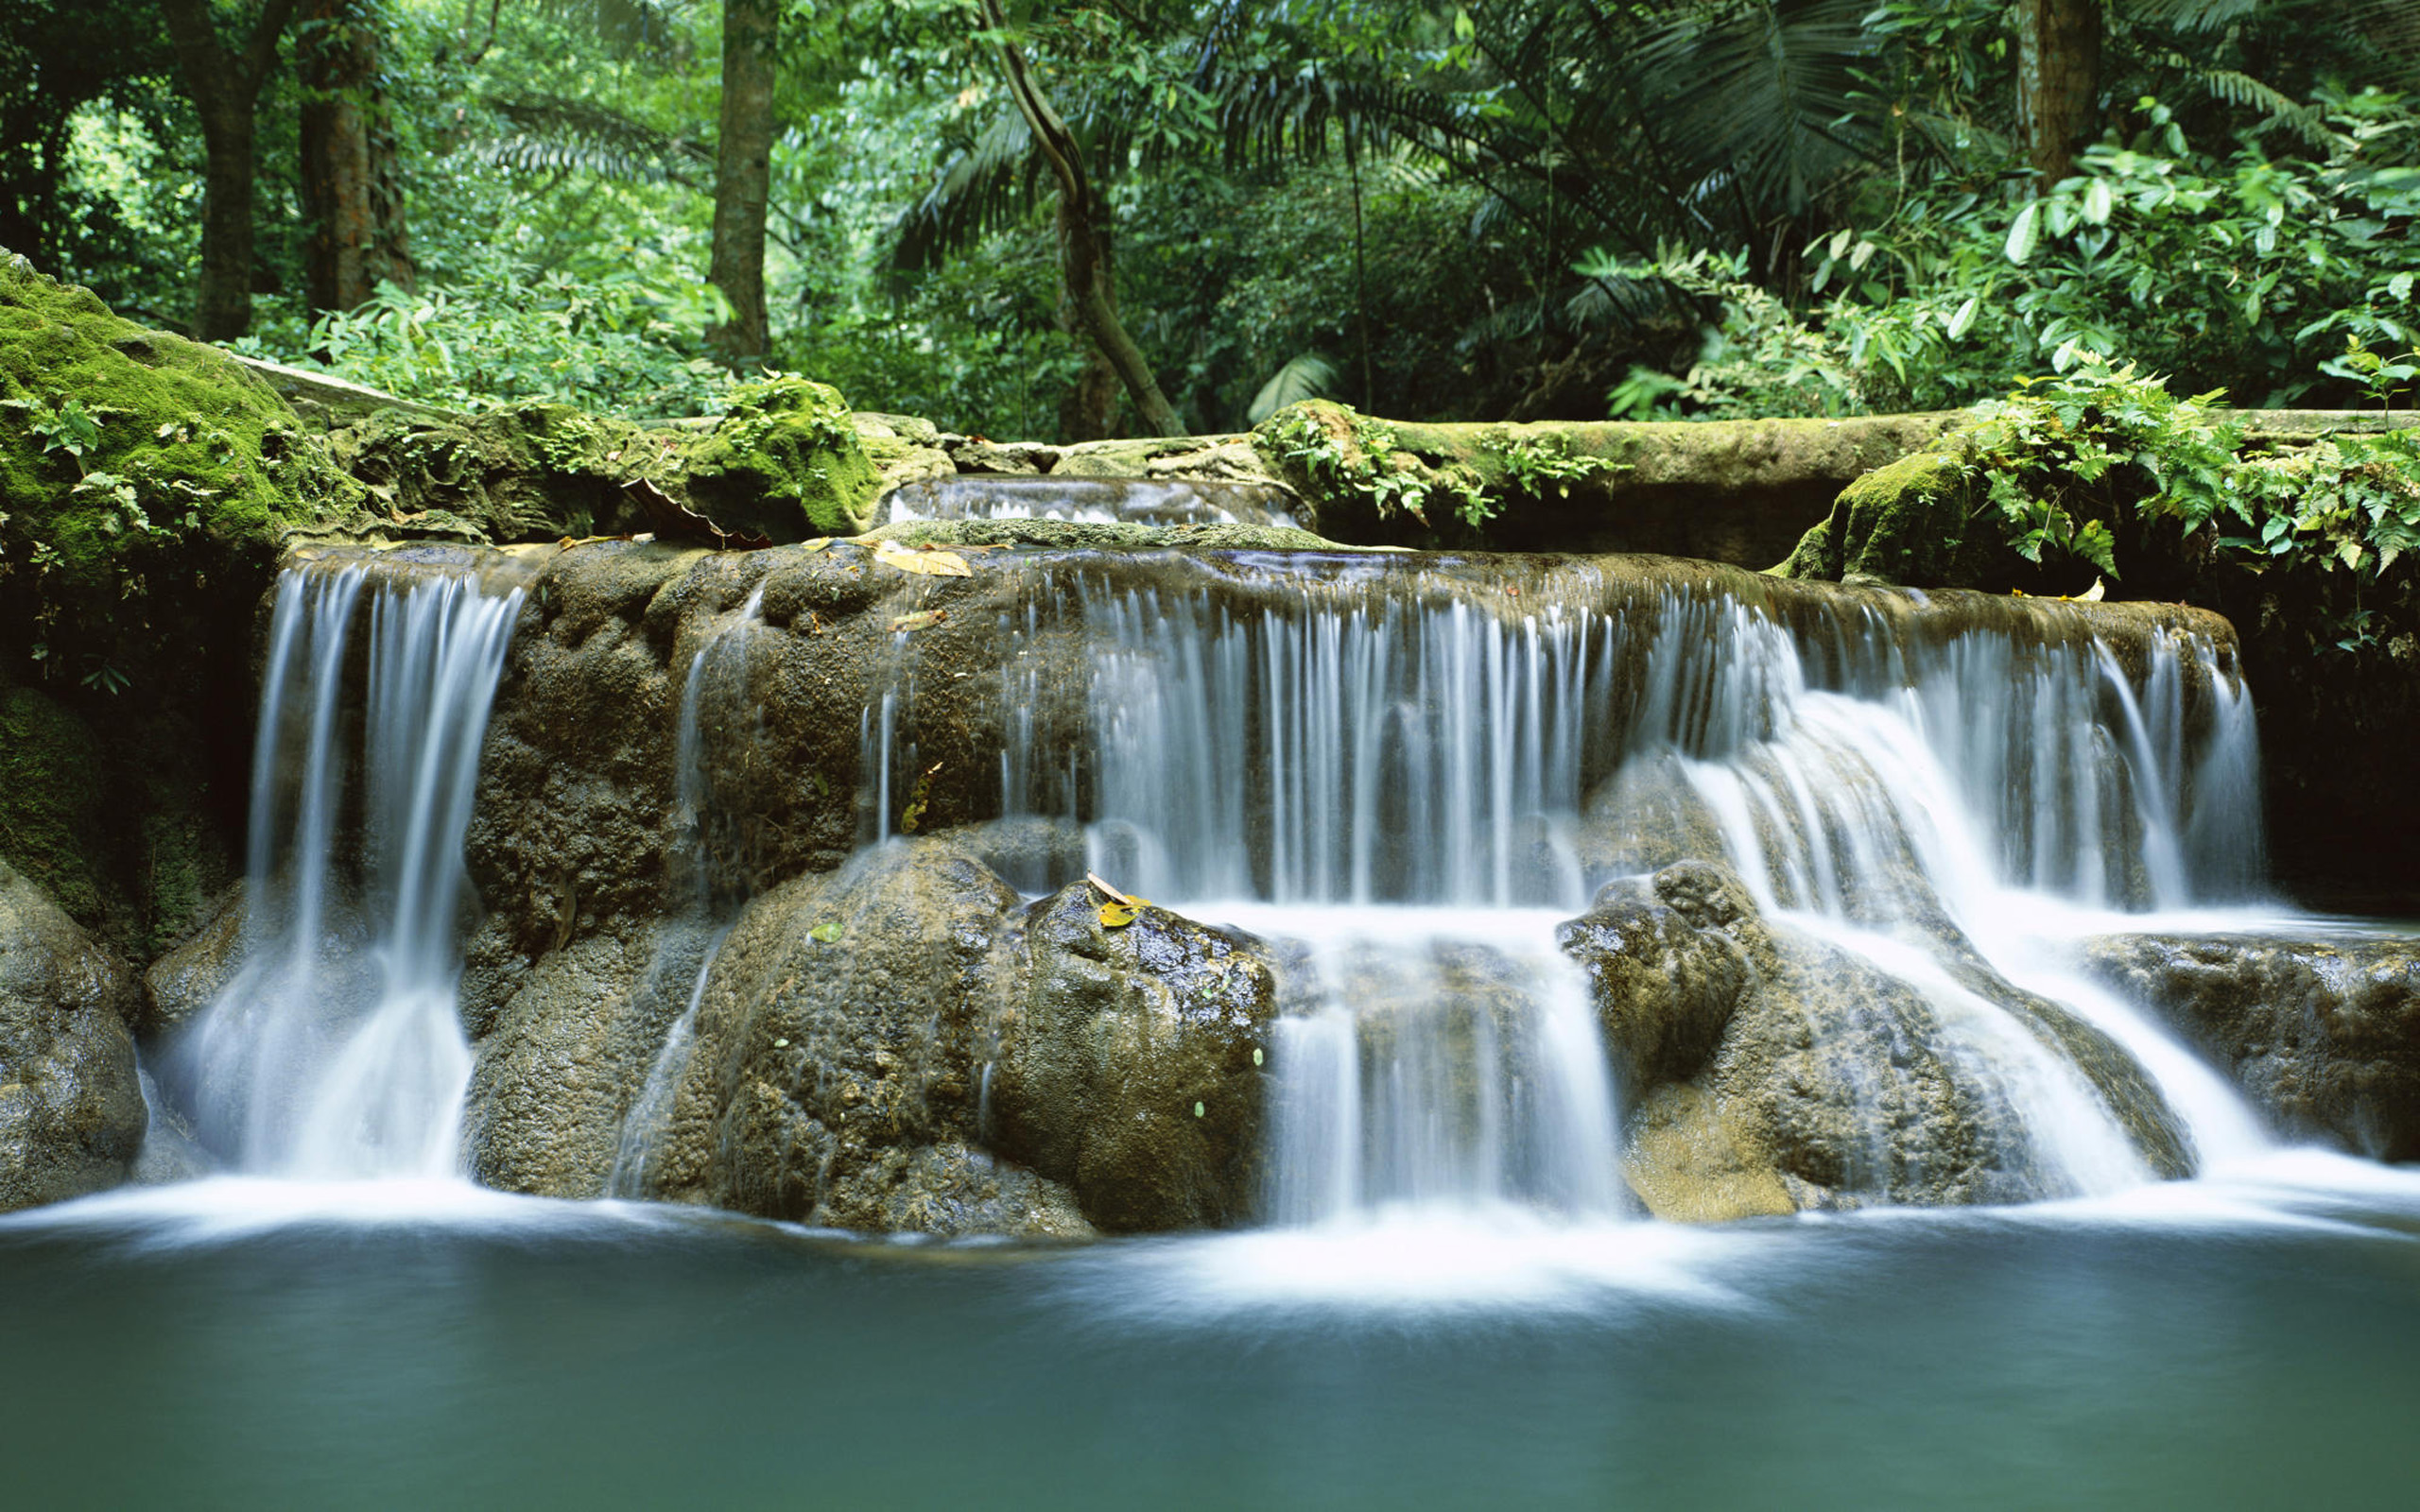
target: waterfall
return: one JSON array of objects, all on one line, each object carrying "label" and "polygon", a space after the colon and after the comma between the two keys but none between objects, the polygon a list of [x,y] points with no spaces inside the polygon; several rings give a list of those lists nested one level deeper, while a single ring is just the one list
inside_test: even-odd
[{"label": "waterfall", "polygon": [[707,748],[709,730],[722,734],[733,747],[747,744],[730,732],[752,733],[760,712],[750,692],[748,651],[749,633],[760,624],[764,589],[761,580],[692,657],[683,684],[675,745],[677,814],[681,829],[675,867],[685,871],[684,922],[669,928],[648,976],[651,982],[683,944],[703,935],[701,955],[682,1008],[675,1017],[637,1094],[624,1114],[604,1192],[609,1196],[636,1198],[648,1195],[649,1171],[671,1116],[674,1096],[693,1056],[695,1026],[711,973],[736,909],[717,907],[717,895],[745,889],[745,877],[726,874],[746,869],[745,843],[717,833],[725,812],[717,799],[715,775]]},{"label": "waterfall", "polygon": [[[2155,1025],[2052,969],[2042,944],[2119,911],[2246,899],[2260,878],[2256,747],[2250,701],[2223,645],[2166,623],[2104,639],[2087,614],[1968,595],[1864,595],[1770,604],[1660,569],[1612,581],[1585,563],[1485,571],[1474,563],[1257,557],[1155,573],[1141,587],[1113,571],[1063,576],[1003,631],[1032,643],[1056,619],[1080,619],[1092,644],[1091,694],[1077,735],[1042,728],[1011,655],[1003,683],[1002,808],[1082,820],[1093,870],[1185,912],[1309,943],[1307,979],[1274,1037],[1270,1215],[1302,1223],[1404,1203],[1519,1201],[1557,1211],[1605,1212],[1618,1206],[1612,1099],[1595,1022],[1543,921],[1586,908],[1593,886],[1652,861],[1607,854],[1602,836],[1632,826],[1643,783],[1684,794],[1735,866],[1761,908],[1908,985],[1929,1008],[1939,1053],[2014,1129],[2039,1195],[2110,1192],[2152,1174],[2116,1113],[2063,1051],[1909,935],[1959,936],[2003,979],[2047,993],[2135,1057],[2204,1160],[2243,1152],[2261,1138],[2238,1096]],[[868,754],[901,738],[887,704]]]},{"label": "waterfall", "polygon": [[[206,1143],[248,1172],[326,1178],[454,1175],[460,1109],[473,1064],[455,1005],[461,961],[458,919],[466,889],[462,853],[484,733],[521,593],[487,593],[469,574],[420,575],[407,584],[378,580],[355,564],[289,568],[276,590],[252,777],[244,961],[226,988],[172,1048],[167,1066]],[[348,665],[361,665],[365,696],[356,721],[346,701]],[[339,837],[358,830],[358,867],[339,861]],[[367,618],[366,644],[355,647],[356,626]]]}]

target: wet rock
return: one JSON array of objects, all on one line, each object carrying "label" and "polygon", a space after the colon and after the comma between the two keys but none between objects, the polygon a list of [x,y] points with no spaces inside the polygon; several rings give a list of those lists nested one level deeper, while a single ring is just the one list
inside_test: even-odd
[{"label": "wet rock", "polygon": [[225,889],[199,930],[152,964],[143,974],[141,1005],[133,1027],[147,1040],[173,1031],[192,1019],[213,1002],[243,963],[247,911],[245,885],[239,881]]},{"label": "wet rock", "polygon": [[2184,1030],[2228,1069],[2240,1087],[2287,1128],[2334,1138],[2355,1150],[2388,1160],[2420,1160],[2420,937],[2355,935],[2324,940],[2252,936],[2105,936],[2088,943],[2085,959],[2095,974]]},{"label": "wet rock", "polygon": [[0,1211],[20,1209],[100,1191],[126,1182],[142,1143],[147,1121],[128,1021],[137,996],[132,977],[25,877],[0,864]]},{"label": "wet rock", "polygon": [[1103,927],[1099,896],[1080,883],[1033,906],[1010,949],[1015,960],[994,1026],[987,1126],[998,1149],[1071,1187],[1095,1225],[1115,1231],[1221,1227],[1248,1217],[1256,1187],[1262,1124],[1261,1065],[1277,1003],[1276,980],[1256,940],[1147,906],[1123,928]]},{"label": "wet rock", "polygon": [[477,1057],[464,1114],[464,1156],[475,1177],[498,1189],[568,1198],[606,1196],[630,1112],[675,1021],[686,1007],[716,931],[695,922],[674,922],[656,927],[617,928],[595,934],[541,957],[510,995],[475,1045]]},{"label": "wet rock", "polygon": [[694,1045],[648,1169],[649,1194],[839,1228],[1071,1236],[1090,1231],[1063,1186],[977,1154],[980,1088],[977,1046],[987,1035],[995,960],[1018,898],[986,868],[947,845],[909,840],[867,852],[836,875],[797,878],[748,904],[716,958],[696,1022]]},{"label": "wet rock", "polygon": [[1746,951],[1730,932],[1754,913],[1737,879],[1724,868],[1704,862],[1683,862],[1653,877],[1612,885],[1588,915],[1559,926],[1558,942],[1588,973],[1605,1039],[1630,1086],[1642,1088],[1694,1077],[1712,1058],[1741,999],[1748,994],[1757,975]]},{"label": "wet rock", "polygon": [[1760,916],[1735,874],[1716,863],[1686,862],[1604,888],[1589,913],[1562,926],[1561,944],[1587,971],[1607,1043],[1628,1085],[1625,1174],[1643,1202],[1661,1217],[1700,1220],[1881,1202],[1927,1206],[2030,1200],[2064,1193],[2063,1177],[2043,1165],[2021,1116],[1996,1082],[1962,1062],[1960,1015],[1999,1009],[2064,1059],[2130,1132],[2149,1171],[2174,1176],[2187,1165],[2173,1121],[2130,1057],[2054,1005],[2017,991],[1935,940],[1922,939],[1943,980],[1932,986],[1896,976],[1858,953]]}]

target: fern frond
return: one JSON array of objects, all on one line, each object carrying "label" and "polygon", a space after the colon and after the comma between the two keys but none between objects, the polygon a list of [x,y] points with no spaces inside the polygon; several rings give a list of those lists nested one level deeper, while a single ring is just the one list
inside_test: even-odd
[{"label": "fern frond", "polygon": [[1255,426],[1278,410],[1304,400],[1323,397],[1332,392],[1337,373],[1333,363],[1318,352],[1304,352],[1288,361],[1261,387],[1248,407],[1248,421]]}]

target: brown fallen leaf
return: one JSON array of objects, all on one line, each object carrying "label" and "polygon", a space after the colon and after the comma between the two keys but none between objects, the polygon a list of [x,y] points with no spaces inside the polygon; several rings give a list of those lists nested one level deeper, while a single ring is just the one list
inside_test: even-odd
[{"label": "brown fallen leaf", "polygon": [[963,558],[947,551],[936,550],[916,551],[904,548],[891,541],[878,543],[873,554],[875,560],[898,570],[927,576],[971,576],[971,569]]}]

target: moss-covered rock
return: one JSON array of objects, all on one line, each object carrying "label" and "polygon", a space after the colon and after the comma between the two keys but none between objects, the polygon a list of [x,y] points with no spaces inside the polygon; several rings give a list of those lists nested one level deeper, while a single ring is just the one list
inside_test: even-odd
[{"label": "moss-covered rock", "polygon": [[100,749],[89,727],[59,704],[31,688],[0,686],[0,856],[41,885],[64,911],[91,925],[102,916],[105,865],[95,847],[105,819]]},{"label": "moss-covered rock", "polygon": [[882,482],[877,466],[867,454],[844,399],[831,386],[786,376],[741,387],[717,427],[688,451],[687,480],[690,502],[726,532],[759,534],[776,541],[860,533],[873,522],[872,505]]},{"label": "moss-covered rock", "polygon": [[320,519],[359,493],[268,386],[221,352],[118,318],[92,293],[42,277],[21,258],[0,253],[0,573],[7,578],[5,632],[59,657],[78,679],[110,667],[122,676],[182,632],[197,597],[252,596],[289,523]]},{"label": "moss-covered rock", "polygon": [[475,416],[440,418],[396,409],[380,411],[328,433],[332,457],[368,489],[363,513],[343,522],[345,534],[363,538],[450,539],[501,543],[642,531],[648,526],[624,485],[641,478],[663,480],[677,474],[681,435],[551,403],[531,402]]},{"label": "moss-covered rock", "polygon": [[1828,518],[1811,528],[1776,571],[1780,576],[1869,585],[1975,586],[1988,567],[1977,558],[2005,554],[2005,544],[1996,537],[1979,540],[1970,524],[1976,491],[1963,460],[1952,450],[1930,450],[1907,455],[1852,482],[1840,494]]}]

